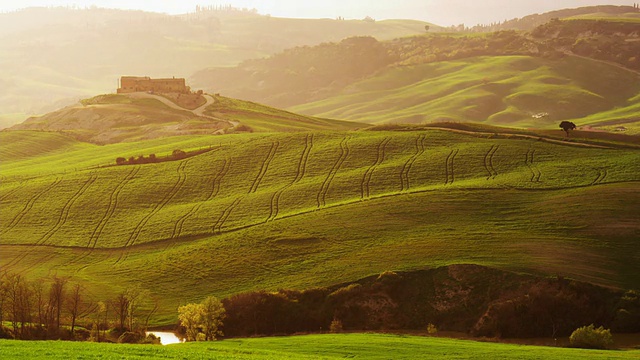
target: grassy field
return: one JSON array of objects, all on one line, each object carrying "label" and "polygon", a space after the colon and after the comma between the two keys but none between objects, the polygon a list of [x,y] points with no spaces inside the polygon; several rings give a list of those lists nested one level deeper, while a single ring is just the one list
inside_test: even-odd
[{"label": "grassy field", "polygon": [[315,335],[305,336],[226,340],[216,342],[179,344],[166,346],[150,345],[121,345],[71,342],[45,342],[33,341],[25,342],[0,340],[0,356],[4,359],[23,359],[28,358],[49,359],[74,359],[98,357],[102,359],[130,359],[151,358],[174,359],[337,359],[348,358],[385,359],[534,359],[637,359],[640,355],[640,350],[622,351],[603,351],[514,345],[425,337],[369,334],[347,334],[345,335]]},{"label": "grassy field", "polygon": [[367,127],[368,125],[351,121],[346,121],[323,119],[300,115],[275,108],[252,102],[229,98],[221,96],[215,96],[216,102],[208,107],[205,114],[238,123],[249,127],[251,131],[262,132],[285,132],[308,131],[337,130],[350,130]]},{"label": "grassy field", "polygon": [[[640,263],[637,240],[640,209],[640,152],[631,149],[590,147],[573,143],[556,143],[514,136],[471,135],[435,129],[415,131],[373,131],[178,137],[167,139],[99,146],[82,143],[60,134],[41,132],[0,132],[1,179],[0,266],[35,277],[59,274],[87,284],[92,296],[103,299],[127,287],[138,285],[156,295],[162,306],[152,324],[173,324],[177,305],[213,294],[220,297],[254,289],[303,288],[331,285],[390,270],[407,270],[470,262],[520,272],[547,275],[559,274],[608,286],[635,288],[640,284]],[[116,157],[155,153],[162,156],[176,149],[189,150],[210,147],[213,151],[179,161],[140,165],[112,166]]]},{"label": "grassy field", "polygon": [[[640,130],[638,123],[640,87],[637,74],[614,66],[576,57],[567,57],[561,60],[552,60],[522,56],[503,56],[499,57],[482,57],[412,66],[398,67],[384,71],[376,76],[352,85],[340,95],[316,102],[293,107],[292,111],[317,116],[352,120],[369,123],[426,123],[436,121],[471,121],[503,126],[534,127],[556,127],[560,119],[572,120],[579,125],[623,125],[629,128],[628,132],[637,134]],[[533,114],[549,114],[541,118],[533,118]]]}]

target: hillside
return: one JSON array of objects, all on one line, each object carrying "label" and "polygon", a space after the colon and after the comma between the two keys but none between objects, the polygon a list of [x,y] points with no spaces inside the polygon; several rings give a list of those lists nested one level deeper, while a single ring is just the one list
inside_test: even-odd
[{"label": "hillside", "polygon": [[123,75],[144,75],[154,77],[186,77],[199,70],[213,66],[233,66],[244,60],[262,57],[296,46],[315,45],[330,41],[339,41],[345,37],[367,35],[388,39],[424,32],[425,23],[410,20],[368,22],[360,21],[341,21],[325,19],[286,19],[260,15],[254,12],[237,10],[207,11],[175,16],[154,13],[93,8],[89,9],[31,8],[22,11],[0,14],[0,62],[4,71],[0,86],[11,90],[0,93],[0,119],[2,123],[27,118],[26,114],[42,114],[76,102],[80,99],[111,91],[116,87],[116,80]]},{"label": "hillside", "polygon": [[193,79],[201,78],[203,83],[216,79],[217,91],[231,96],[288,108],[294,112],[317,116],[373,123],[426,123],[434,121],[470,121],[522,127],[556,127],[560,120],[568,120],[604,130],[622,130],[632,134],[638,134],[640,84],[639,63],[635,55],[640,52],[640,42],[636,41],[637,29],[633,23],[589,20],[556,20],[527,33],[508,31],[485,34],[458,33],[446,34],[428,34],[380,42],[370,38],[351,38],[338,43],[291,49],[266,59],[246,61],[234,68],[218,68],[197,73]]},{"label": "hillside", "polygon": [[[173,324],[177,305],[202,298],[206,293],[221,297],[255,289],[306,288],[347,282],[389,270],[410,270],[462,263],[478,264],[522,273],[564,276],[612,287],[635,288],[640,284],[638,248],[640,152],[603,143],[593,145],[512,134],[469,134],[434,128],[415,131],[371,131],[179,137],[96,146],[44,132],[0,132],[1,183],[0,246],[2,268],[32,276],[64,275],[85,283],[93,296],[105,298],[136,284],[156,295],[161,308],[153,323]],[[154,164],[113,166],[116,157],[171,153],[174,149],[191,150],[206,147],[213,151],[185,159]],[[39,152],[32,144],[44,143]]]},{"label": "hillside", "polygon": [[425,123],[443,121],[465,122],[469,121],[506,126],[542,128],[556,128],[561,120],[570,120],[581,126],[588,125],[610,129],[620,126],[628,127],[628,133],[640,134],[640,85],[639,76],[631,71],[587,59],[572,57],[556,60],[527,56],[511,56],[489,57],[485,56],[425,64],[390,68],[370,78],[354,83],[335,96],[319,101],[292,107],[293,112],[372,123]]},{"label": "hillside", "polygon": [[357,122],[329,120],[300,115],[254,103],[217,96],[204,95],[199,97],[200,103],[191,109],[179,105],[165,95],[138,93],[131,94],[109,94],[83,100],[77,105],[67,107],[39,117],[33,117],[4,131],[32,130],[63,133],[78,140],[98,144],[104,144],[188,135],[219,134],[239,132],[265,132],[274,131],[285,132],[319,130],[345,130],[368,126]]},{"label": "hillside", "polygon": [[601,5],[599,6],[590,6],[552,11],[541,14],[534,14],[521,18],[517,18],[494,24],[474,26],[469,30],[475,32],[482,32],[508,30],[514,30],[529,31],[554,19],[588,18],[591,19],[604,19],[620,21],[624,21],[630,19],[636,19],[640,17],[640,11],[632,6],[623,6]]}]

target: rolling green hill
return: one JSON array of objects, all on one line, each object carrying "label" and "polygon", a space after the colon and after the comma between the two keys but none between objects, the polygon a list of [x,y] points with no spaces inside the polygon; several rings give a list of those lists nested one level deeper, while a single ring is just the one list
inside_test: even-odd
[{"label": "rolling green hill", "polygon": [[[607,286],[634,288],[640,283],[638,249],[640,157],[638,150],[568,142],[510,134],[468,134],[440,129],[422,129],[418,131],[329,132],[179,137],[96,146],[46,132],[0,132],[1,169],[0,266],[32,276],[64,275],[86,284],[93,296],[105,298],[129,286],[140,286],[158,297],[161,307],[154,324],[174,323],[177,304],[200,299],[208,294],[223,296],[254,289],[303,288],[341,283],[389,270],[409,270],[461,263],[479,264],[511,271],[545,275],[562,275]],[[188,150],[210,147],[207,153],[177,161],[140,165],[109,166],[117,157],[170,153],[176,149]]]},{"label": "rolling green hill", "polygon": [[588,357],[594,359],[633,359],[640,355],[639,350],[619,351],[603,351],[504,344],[401,335],[348,334],[226,340],[216,342],[177,344],[168,346],[83,343],[79,342],[10,341],[0,340],[0,355],[5,359],[22,359],[36,356],[42,359],[67,359],[71,357],[100,357],[106,359],[146,358],[179,359],[190,358],[227,359],[339,359],[347,357],[355,357],[371,359],[430,359],[436,357],[440,359],[538,359],[542,357],[546,359],[580,359]]},{"label": "rolling green hill", "polygon": [[567,57],[559,61],[527,56],[503,56],[499,57],[481,57],[418,65],[391,68],[373,77],[351,85],[339,95],[320,101],[291,108],[294,112],[373,123],[425,123],[437,121],[480,122],[491,124],[524,127],[556,127],[561,120],[570,120],[579,125],[589,125],[596,126],[622,124],[633,128],[633,133],[640,131],[638,124],[640,85],[637,74],[614,66],[583,58]]}]

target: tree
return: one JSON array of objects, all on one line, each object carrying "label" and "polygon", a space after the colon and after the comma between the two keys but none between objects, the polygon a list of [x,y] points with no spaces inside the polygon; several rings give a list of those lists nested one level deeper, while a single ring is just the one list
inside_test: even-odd
[{"label": "tree", "polygon": [[203,310],[203,306],[200,304],[191,303],[186,305],[178,307],[178,318],[181,325],[185,328],[186,332],[186,341],[196,341],[199,331],[199,327],[201,322]]},{"label": "tree", "polygon": [[67,279],[54,276],[53,281],[50,288],[49,297],[49,314],[48,329],[52,328],[56,330],[56,334],[60,328],[60,320],[62,308],[64,302],[65,294],[65,286],[67,282]]},{"label": "tree", "polygon": [[429,25],[425,25],[424,27],[426,32],[429,32],[430,28],[430,26]]},{"label": "tree", "polygon": [[572,130],[576,129],[576,125],[572,122],[568,121],[562,121],[559,126],[563,131],[565,131],[567,138],[569,135],[569,131]]},{"label": "tree", "polygon": [[220,328],[222,325],[222,321],[225,316],[225,309],[220,300],[213,296],[209,296],[202,303],[203,308],[202,321],[202,328],[205,335],[205,341],[212,341],[223,334]]},{"label": "tree", "polygon": [[129,298],[125,292],[122,292],[116,296],[116,298],[111,301],[111,307],[114,310],[116,318],[116,322],[118,326],[118,330],[123,331],[125,330],[126,321],[129,313]]},{"label": "tree", "polygon": [[185,329],[186,337],[186,341],[197,341],[200,337],[207,341],[213,341],[218,336],[222,335],[220,328],[225,315],[225,310],[223,305],[216,297],[210,296],[205,299],[202,303],[191,303],[178,308],[179,315],[178,316],[180,323]]}]

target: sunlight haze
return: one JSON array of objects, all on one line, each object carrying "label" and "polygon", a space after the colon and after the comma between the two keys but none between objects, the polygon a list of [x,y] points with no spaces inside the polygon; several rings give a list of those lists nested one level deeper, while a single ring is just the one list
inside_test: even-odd
[{"label": "sunlight haze", "polygon": [[595,5],[631,5],[635,2],[628,0],[619,1],[611,0],[552,0],[530,1],[491,0],[479,2],[474,2],[455,0],[408,0],[386,1],[362,0],[333,0],[306,2],[291,0],[268,1],[262,0],[233,0],[213,1],[199,0],[177,1],[149,1],[101,0],[79,1],[57,0],[27,0],[29,1],[11,2],[4,1],[0,3],[0,11],[6,12],[28,7],[47,6],[68,6],[89,7],[93,5],[106,8],[135,9],[173,14],[193,12],[197,5],[217,5],[228,4],[241,8],[256,8],[259,13],[282,17],[305,18],[335,18],[339,16],[349,19],[361,19],[368,16],[381,20],[398,18],[423,20],[445,26],[463,23],[467,25],[490,23],[559,9]]}]

